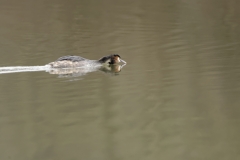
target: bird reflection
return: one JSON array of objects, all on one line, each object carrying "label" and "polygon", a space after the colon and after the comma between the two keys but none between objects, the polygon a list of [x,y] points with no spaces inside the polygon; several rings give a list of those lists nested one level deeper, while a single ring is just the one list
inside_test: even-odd
[{"label": "bird reflection", "polygon": [[113,65],[106,65],[97,67],[93,67],[73,68],[52,68],[48,70],[45,71],[49,73],[50,74],[55,74],[59,76],[61,78],[65,78],[78,77],[86,75],[88,73],[99,71],[100,71],[107,74],[114,75],[118,75],[119,73],[125,65],[126,64],[120,65],[115,64]]}]

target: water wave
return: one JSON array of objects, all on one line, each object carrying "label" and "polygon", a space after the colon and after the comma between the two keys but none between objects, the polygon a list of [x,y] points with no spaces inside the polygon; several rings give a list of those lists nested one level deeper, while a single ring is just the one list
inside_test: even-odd
[{"label": "water wave", "polygon": [[12,73],[21,72],[31,72],[42,71],[46,71],[50,69],[50,66],[49,65],[45,65],[43,66],[14,66],[4,67],[0,67],[0,74]]}]

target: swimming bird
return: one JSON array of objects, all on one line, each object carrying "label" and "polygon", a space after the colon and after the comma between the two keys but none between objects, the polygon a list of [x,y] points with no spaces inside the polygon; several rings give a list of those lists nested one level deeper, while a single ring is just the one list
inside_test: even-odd
[{"label": "swimming bird", "polygon": [[[120,72],[122,68],[126,65],[126,62],[123,60],[121,58],[118,54],[114,54],[106,56],[105,56],[101,58],[98,60],[91,60],[78,56],[64,56],[59,58],[55,61],[47,64],[43,66],[18,66],[0,67],[0,74],[10,73],[23,72],[27,72],[44,71],[48,72],[51,74],[57,74],[61,75],[72,74],[75,76],[79,76],[84,75],[88,73],[100,70],[101,71],[105,72],[116,73]],[[119,63],[121,62],[125,63],[121,65],[116,64]]]},{"label": "swimming bird", "polygon": [[55,61],[48,64],[51,68],[68,68],[85,67],[99,67],[97,66],[116,64],[122,62],[125,64],[127,63],[123,60],[121,58],[118,54],[110,54],[112,55],[105,56],[101,58],[98,60],[91,60],[78,56],[74,56],[72,55],[68,56],[64,56],[59,58]]}]

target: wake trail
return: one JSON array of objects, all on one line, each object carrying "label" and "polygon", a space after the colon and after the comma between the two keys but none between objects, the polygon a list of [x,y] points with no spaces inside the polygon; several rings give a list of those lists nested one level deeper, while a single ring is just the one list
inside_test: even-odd
[{"label": "wake trail", "polygon": [[0,67],[0,74],[12,73],[21,72],[31,72],[42,71],[46,71],[50,69],[50,66],[49,65],[45,65],[43,66],[16,66],[4,67]]}]

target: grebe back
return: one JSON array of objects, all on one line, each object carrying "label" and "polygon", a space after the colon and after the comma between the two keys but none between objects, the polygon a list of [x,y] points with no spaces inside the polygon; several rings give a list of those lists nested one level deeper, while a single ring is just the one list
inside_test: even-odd
[{"label": "grebe back", "polygon": [[59,58],[55,61],[48,64],[50,67],[55,68],[67,68],[84,67],[93,67],[102,66],[104,64],[116,64],[122,62],[126,64],[127,63],[123,60],[121,58],[118,54],[111,54],[113,55],[105,56],[103,57],[98,60],[91,60],[78,56],[74,56],[72,55],[68,56],[64,56]]}]

